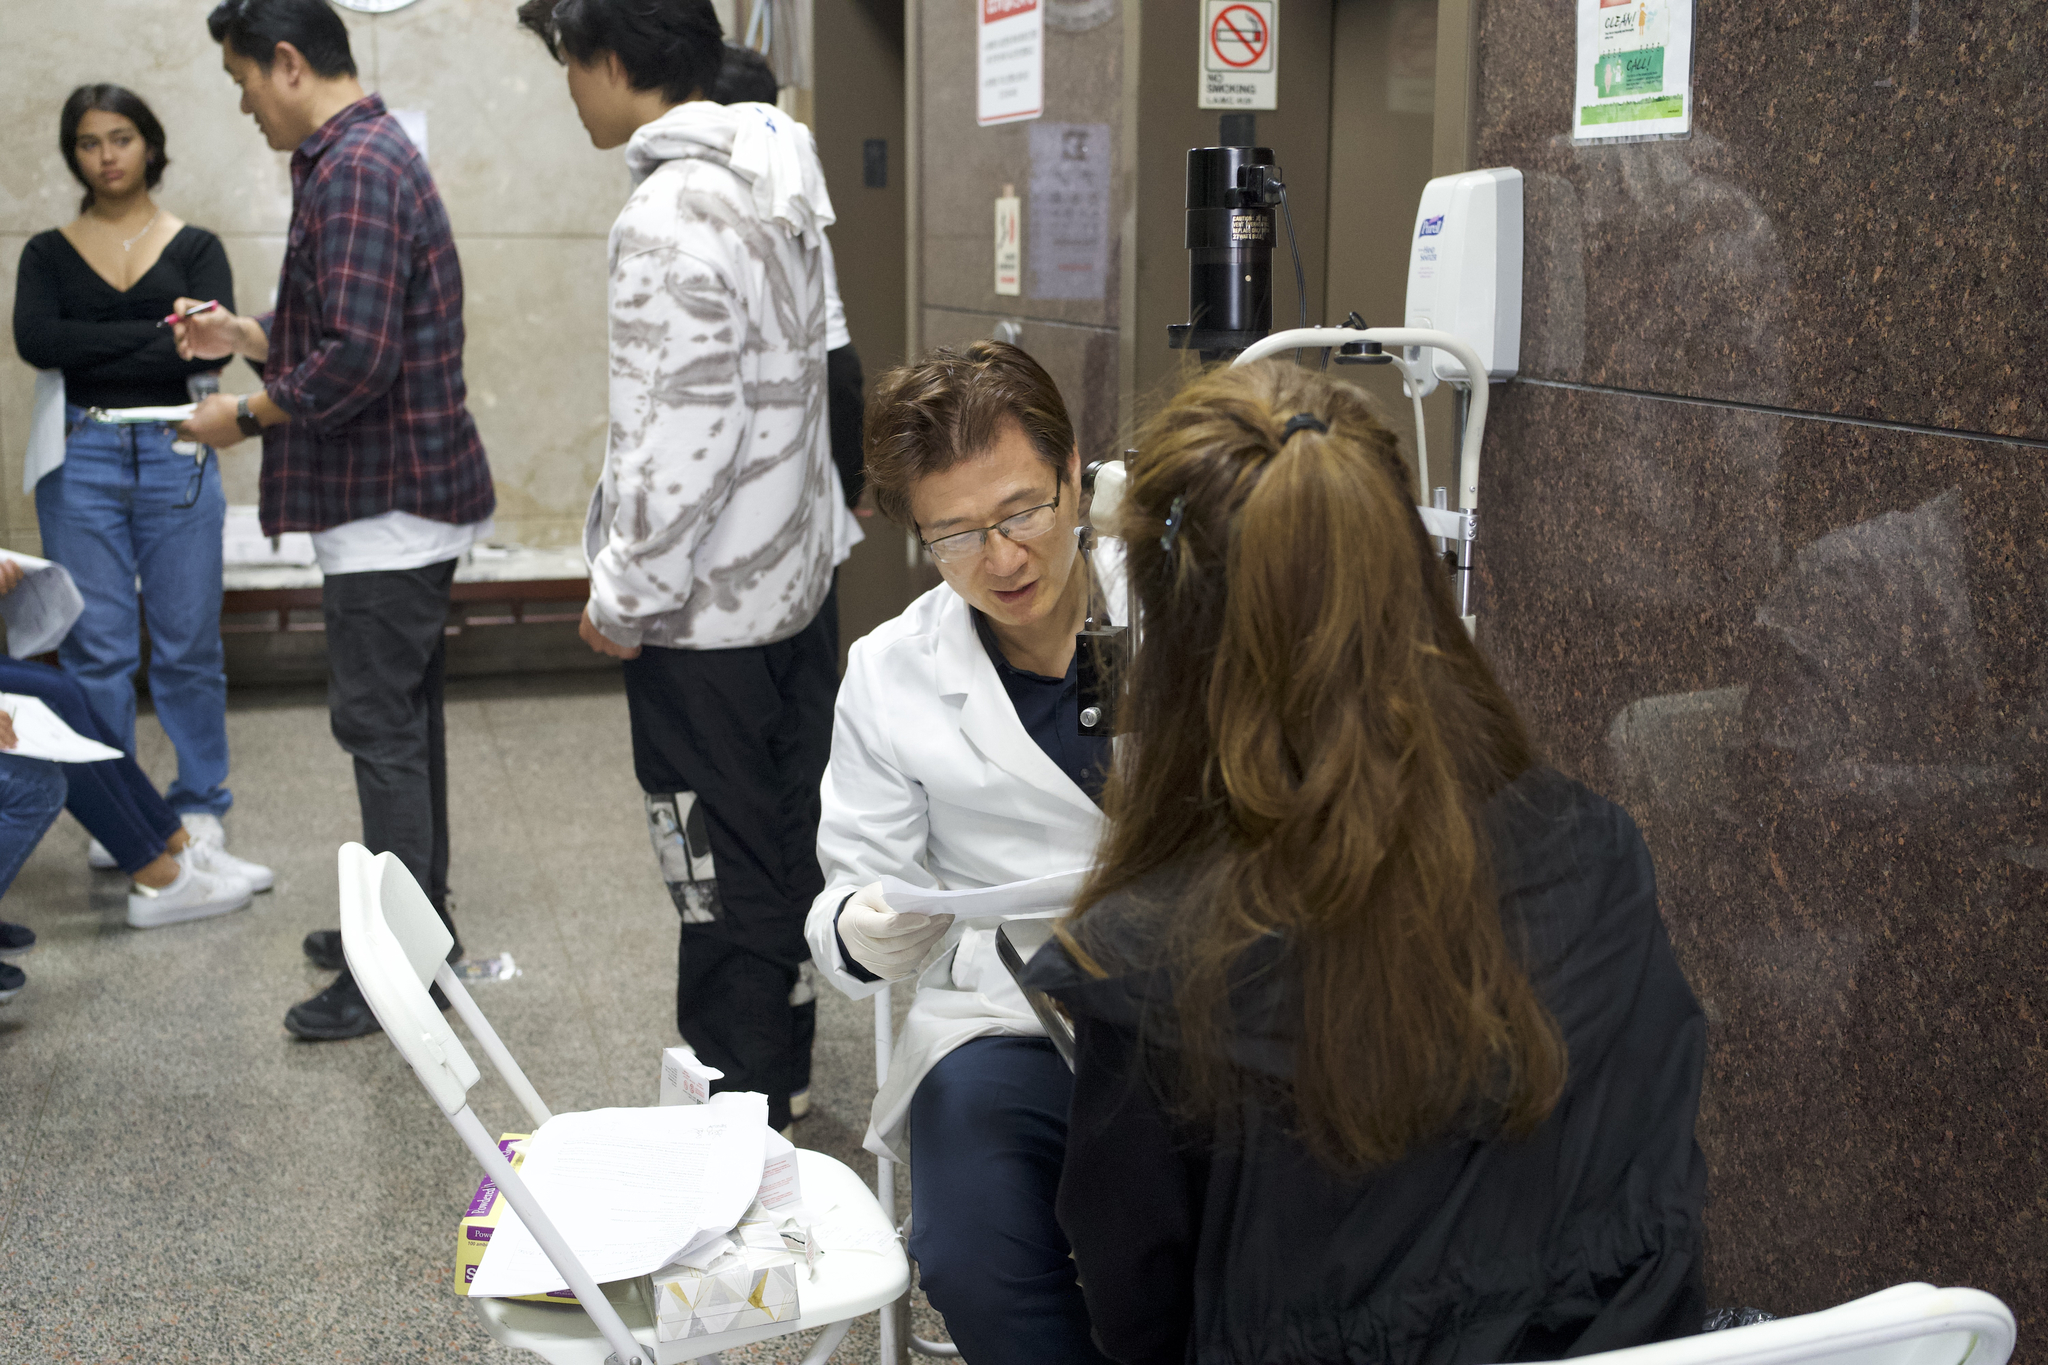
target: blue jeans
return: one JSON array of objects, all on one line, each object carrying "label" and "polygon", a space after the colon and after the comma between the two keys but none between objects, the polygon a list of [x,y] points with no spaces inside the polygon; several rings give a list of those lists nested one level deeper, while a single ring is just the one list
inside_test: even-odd
[{"label": "blue jeans", "polygon": [[[110,852],[123,872],[132,873],[161,856],[170,837],[180,829],[181,822],[131,756],[94,763],[62,765],[69,793],[59,801]],[[66,672],[37,663],[0,657],[0,691],[37,697],[82,736],[112,745],[113,741],[90,710],[84,689]]]},{"label": "blue jeans", "polygon": [[0,896],[4,894],[65,803],[67,786],[62,764],[0,752]]},{"label": "blue jeans", "polygon": [[928,1298],[968,1362],[985,1365],[1109,1365],[1091,1339],[1088,1315],[1067,1240],[1053,1212],[1065,1149],[1072,1074],[1046,1038],[986,1037],[966,1042],[942,1059],[920,1082],[911,1103],[912,1228],[909,1248]]},{"label": "blue jeans", "polygon": [[134,754],[135,680],[140,661],[138,576],[151,644],[149,687],[157,715],[176,752],[179,772],[166,797],[175,811],[223,814],[232,803],[225,719],[226,684],[221,633],[223,498],[216,458],[208,451],[201,461],[172,451],[173,430],[165,425],[113,426],[89,422],[82,408],[67,406],[66,462],[37,483],[36,500],[45,556],[69,569],[84,599],[84,612],[58,651],[64,666],[80,683],[111,744]]}]

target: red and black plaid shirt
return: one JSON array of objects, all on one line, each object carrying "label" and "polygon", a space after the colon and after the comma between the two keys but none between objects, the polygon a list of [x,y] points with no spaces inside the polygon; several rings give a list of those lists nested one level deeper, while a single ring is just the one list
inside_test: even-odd
[{"label": "red and black plaid shirt", "polygon": [[461,273],[446,212],[423,159],[378,96],[371,95],[339,112],[299,146],[292,157],[293,212],[264,369],[267,393],[293,420],[265,431],[260,486],[261,521],[265,534],[319,530],[395,510],[461,526],[489,517],[496,505],[489,466],[465,402]]}]

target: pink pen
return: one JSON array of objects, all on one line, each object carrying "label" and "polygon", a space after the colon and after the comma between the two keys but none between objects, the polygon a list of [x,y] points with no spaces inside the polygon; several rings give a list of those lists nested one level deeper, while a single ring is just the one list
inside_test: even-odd
[{"label": "pink pen", "polygon": [[172,324],[221,307],[217,300],[211,300],[194,306],[182,314],[174,313],[165,317],[158,323],[159,327]]}]

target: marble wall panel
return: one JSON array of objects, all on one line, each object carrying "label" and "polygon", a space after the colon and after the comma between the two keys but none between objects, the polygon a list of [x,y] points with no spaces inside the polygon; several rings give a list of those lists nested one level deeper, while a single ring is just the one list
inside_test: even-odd
[{"label": "marble wall panel", "polygon": [[2048,823],[2039,798],[2048,769],[2048,655],[2039,628],[2048,588],[2048,497],[2036,447],[1517,382],[1498,391],[1482,478],[1481,641],[1556,763],[1623,801],[1642,824],[1657,864],[1661,902],[1684,968],[1707,1010],[1711,1049],[1699,1133],[1710,1163],[1709,1283],[1712,1302],[1802,1313],[1911,1279],[1983,1287],[2015,1308],[2023,1343],[2048,1326],[2039,1292],[2048,1277],[2048,958],[2039,929],[2048,910]]},{"label": "marble wall panel", "polygon": [[1575,148],[1569,136],[1575,54],[1574,6],[1567,0],[1527,0],[1479,7],[1475,164],[1517,166],[1527,175],[1524,374],[2007,435],[2048,437],[2048,393],[2024,360],[2048,347],[2048,279],[2040,269],[2041,186],[2048,181],[2048,144],[2037,133],[2048,113],[2038,5],[1944,6],[1897,0],[1861,5],[1811,3],[1698,7],[1694,130],[1689,140]]},{"label": "marble wall panel", "polygon": [[[220,49],[206,33],[206,5],[167,6],[159,0],[79,0],[64,4],[11,3],[0,7],[0,52],[5,52],[10,76],[0,83],[0,117],[20,134],[0,147],[0,231],[35,232],[75,217],[80,192],[57,148],[57,120],[64,98],[80,83],[108,81],[126,85],[147,100],[164,126],[170,159],[159,200],[188,221],[222,232],[282,232],[288,223],[290,195],[287,155],[270,151],[251,119],[239,112],[237,89],[221,68]],[[349,15],[353,47],[368,82],[372,22],[363,16]]]},{"label": "marble wall panel", "polygon": [[424,0],[377,20],[378,85],[390,106],[423,109],[428,115],[429,161],[459,238],[475,234],[572,234],[605,236],[632,187],[620,150],[601,152],[592,146],[567,92],[564,74],[537,38],[514,21],[515,6],[502,0]]},{"label": "marble wall panel", "polygon": [[[1115,327],[1120,287],[1120,234],[1130,191],[1125,149],[1121,145],[1123,59],[1122,26],[1111,13],[1086,31],[1067,31],[1049,25],[1045,35],[1045,121],[1105,125],[1115,148],[1104,215],[1106,272],[1101,299],[1035,298],[1031,266],[1033,222],[1030,139],[1033,121],[982,129],[976,122],[976,8],[963,3],[920,6],[922,45],[920,54],[921,204],[915,223],[922,236],[922,296],[928,306],[1004,312],[1020,316]],[[993,292],[993,204],[1005,184],[1014,185],[1024,204],[1025,295],[1003,298]]]},{"label": "marble wall panel", "polygon": [[460,245],[465,287],[465,369],[470,407],[492,465],[498,500],[498,537],[536,545],[578,544],[587,500],[601,470],[607,433],[606,244],[603,238],[473,238]]},{"label": "marble wall panel", "polygon": [[997,324],[1007,321],[1020,324],[1013,340],[1045,368],[1059,388],[1073,421],[1084,464],[1119,450],[1117,373],[1118,335],[1112,330],[961,311],[927,308],[923,315],[923,336],[927,347],[957,346],[996,335]]}]

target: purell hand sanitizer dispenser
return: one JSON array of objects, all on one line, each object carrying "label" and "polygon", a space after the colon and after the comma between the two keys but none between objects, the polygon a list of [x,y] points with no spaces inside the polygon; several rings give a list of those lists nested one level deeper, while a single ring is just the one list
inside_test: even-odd
[{"label": "purell hand sanitizer dispenser", "polygon": [[[1519,170],[1499,167],[1431,179],[1422,192],[1411,247],[1404,326],[1446,332],[1473,345],[1486,365],[1489,381],[1510,379],[1518,370],[1523,254],[1523,176]],[[1466,380],[1465,366],[1448,351],[1437,349],[1430,352],[1435,375],[1442,380]]]}]

